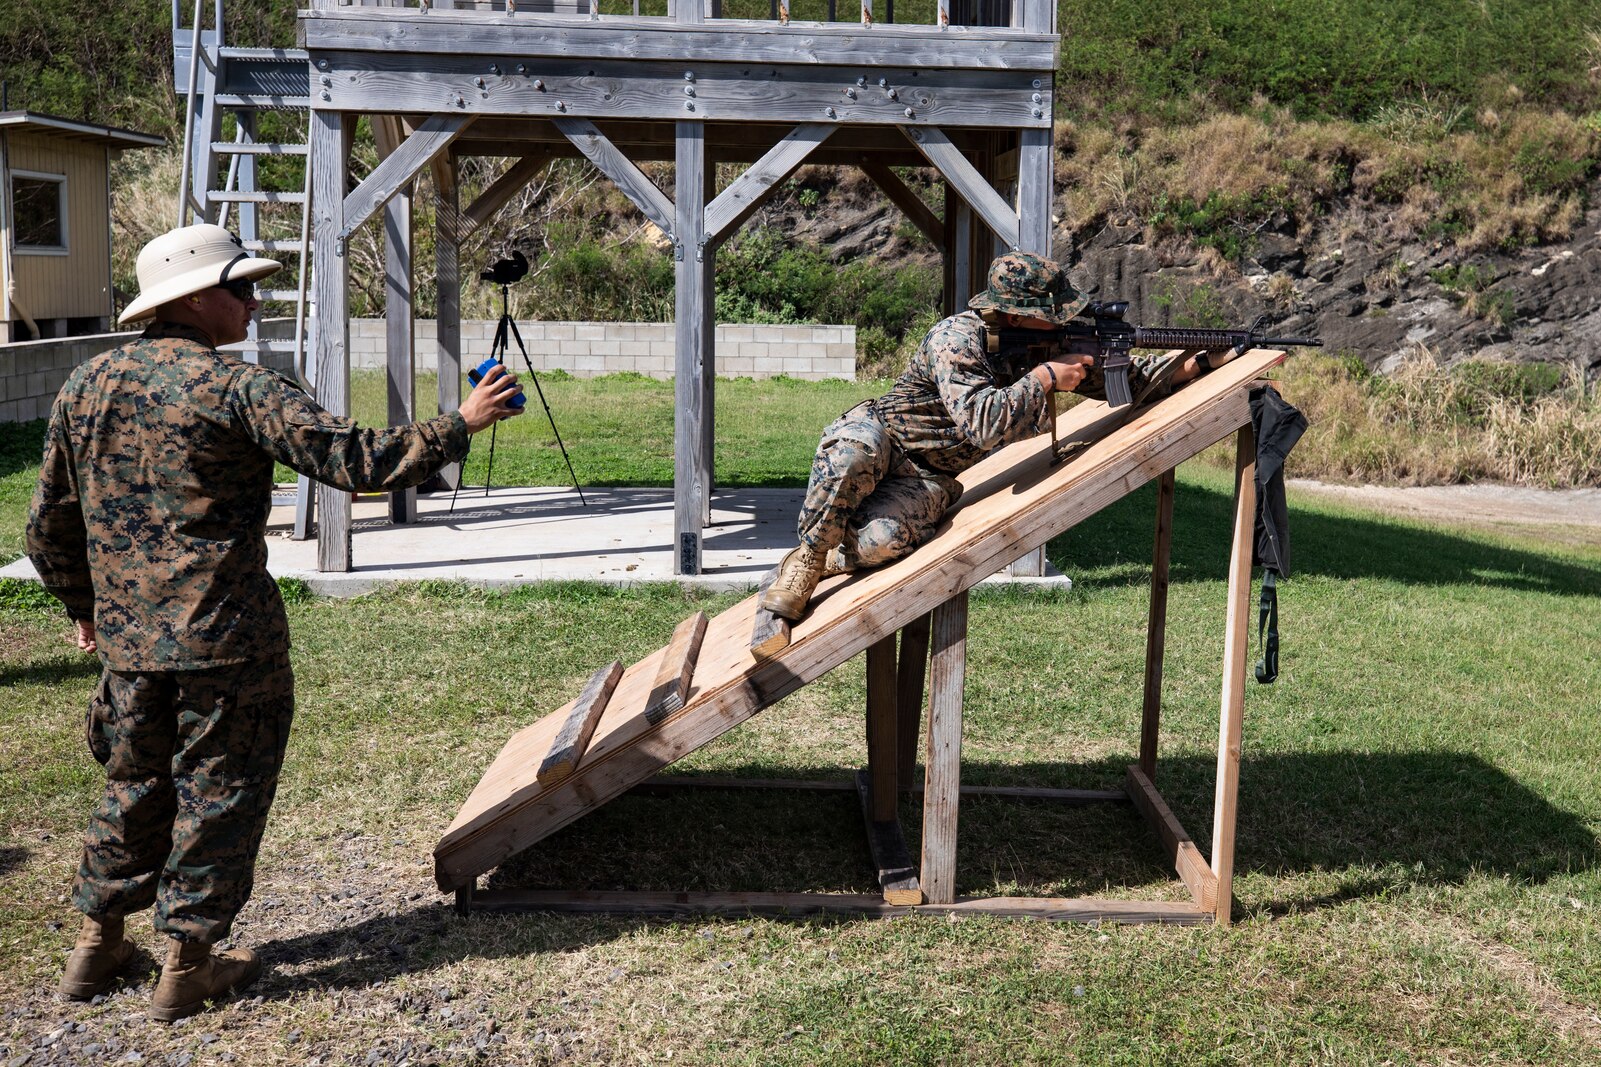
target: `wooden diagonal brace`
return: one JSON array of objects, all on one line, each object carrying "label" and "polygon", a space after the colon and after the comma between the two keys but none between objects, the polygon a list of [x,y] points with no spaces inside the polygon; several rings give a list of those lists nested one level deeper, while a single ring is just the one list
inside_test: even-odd
[{"label": "wooden diagonal brace", "polygon": [[804,124],[794,128],[709,204],[705,216],[705,232],[708,245],[717,246],[730,234],[762,203],[773,187],[794,172],[811,152],[839,128],[830,124]]},{"label": "wooden diagonal brace", "polygon": [[1019,222],[1015,212],[940,129],[932,126],[917,127],[901,126],[902,131],[911,142],[950,183],[1008,248],[1019,248]]},{"label": "wooden diagonal brace", "polygon": [[552,157],[547,153],[532,153],[522,157],[504,172],[468,207],[462,213],[462,230],[460,237],[464,239],[479,228],[525,187],[544,168]]},{"label": "wooden diagonal brace", "polygon": [[918,195],[905,185],[890,167],[863,157],[859,167],[930,242],[938,251],[944,252],[944,224]]},{"label": "wooden diagonal brace", "polygon": [[391,154],[380,162],[360,185],[344,197],[342,210],[343,224],[338,236],[341,246],[355,230],[401,189],[412,182],[419,172],[471,124],[476,116],[436,114],[430,116]]},{"label": "wooden diagonal brace", "polygon": [[674,205],[649,177],[605,136],[593,123],[586,119],[558,118],[553,123],[595,166],[608,176],[663,233],[671,237],[676,230],[676,211]]}]

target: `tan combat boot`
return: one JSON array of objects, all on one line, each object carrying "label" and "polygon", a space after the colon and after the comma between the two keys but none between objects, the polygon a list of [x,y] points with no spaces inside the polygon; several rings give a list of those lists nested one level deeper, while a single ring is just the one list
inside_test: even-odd
[{"label": "tan combat boot", "polygon": [[780,617],[794,621],[800,619],[819,580],[824,576],[826,553],[803,543],[788,553],[779,564],[774,581],[760,601],[760,607]]},{"label": "tan combat boot", "polygon": [[69,956],[59,989],[62,994],[73,999],[89,999],[107,990],[115,983],[117,975],[133,958],[136,949],[124,936],[124,918],[119,915],[98,919],[86,915],[74,947]]},{"label": "tan combat boot", "polygon": [[153,995],[151,1016],[155,1021],[170,1022],[190,1016],[202,1010],[207,1002],[253,982],[260,973],[260,961],[252,951],[237,948],[213,955],[209,944],[173,940],[158,984]]}]

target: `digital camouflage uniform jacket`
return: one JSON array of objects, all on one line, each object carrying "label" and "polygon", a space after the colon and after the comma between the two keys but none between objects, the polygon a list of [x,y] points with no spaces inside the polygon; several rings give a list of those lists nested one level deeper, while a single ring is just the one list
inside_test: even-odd
[{"label": "digital camouflage uniform jacket", "polygon": [[373,430],[324,411],[299,387],[278,373],[213,349],[204,334],[176,324],[155,324],[136,340],[91,359],[73,371],[53,404],[39,482],[27,526],[27,552],[45,587],[65,604],[71,618],[95,622],[99,651],[108,669],[116,671],[193,670],[252,660],[289,649],[287,620],[277,586],[268,573],[265,536],[275,460],[319,481],[350,491],[394,490],[421,483],[444,464],[464,458],[469,438],[463,417],[453,412],[410,426]]},{"label": "digital camouflage uniform jacket", "polygon": [[961,473],[996,448],[1042,433],[1048,425],[1046,391],[1034,377],[1025,373],[1010,383],[1001,379],[986,352],[985,325],[977,312],[963,312],[940,321],[931,329],[907,368],[890,392],[872,404],[901,449],[917,464],[947,474]]}]

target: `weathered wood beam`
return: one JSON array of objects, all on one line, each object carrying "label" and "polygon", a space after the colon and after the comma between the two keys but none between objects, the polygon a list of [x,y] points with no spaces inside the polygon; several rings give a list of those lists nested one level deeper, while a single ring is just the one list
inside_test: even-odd
[{"label": "weathered wood beam", "polygon": [[677,131],[678,152],[675,167],[675,204],[667,225],[661,227],[674,240],[675,276],[674,574],[700,574],[702,567],[702,543],[707,489],[702,476],[704,421],[713,415],[704,409],[703,364],[707,317],[712,314],[712,278],[704,234],[705,181],[704,122],[678,122]]},{"label": "weathered wood beam", "polygon": [[864,157],[859,164],[860,168],[941,254],[946,248],[942,222],[929,206],[900,179],[888,165]]},{"label": "weathered wood beam", "polygon": [[885,903],[909,906],[923,904],[923,896],[918,883],[918,869],[910,854],[901,826],[893,811],[885,818],[879,818],[875,812],[869,772],[858,771],[855,783],[864,818],[867,841]]},{"label": "weathered wood beam", "polygon": [[425,167],[476,119],[474,115],[436,114],[430,116],[391,154],[380,162],[356,188],[343,198],[343,225],[338,238],[342,242],[403,187],[411,183],[418,173]]},{"label": "weathered wood beam", "polygon": [[[313,243],[312,251],[314,299],[318,323],[315,355],[318,404],[335,415],[349,415],[348,308],[349,261],[341,249],[342,204],[355,119],[333,112],[313,111],[310,116],[310,157],[314,168],[311,176]],[[318,484],[316,505],[319,572],[348,572],[351,568],[351,498],[349,492]]]},{"label": "weathered wood beam", "polygon": [[299,24],[304,46],[312,51],[359,50],[400,54],[445,53],[477,57],[486,75],[491,75],[485,57],[516,56],[518,63],[499,62],[500,77],[514,76],[520,62],[526,76],[537,76],[536,63],[553,57],[583,61],[610,60],[810,66],[831,64],[875,68],[1052,71],[1058,37],[1051,32],[1020,32],[1004,28],[880,25],[865,33],[860,26],[805,24],[786,28],[769,22],[717,19],[714,24],[674,25],[659,19],[637,20],[609,17],[601,25],[562,19],[559,32],[552,32],[552,20],[487,18],[470,14],[451,16],[439,12],[353,10],[342,7],[337,14],[302,13]]},{"label": "weathered wood beam", "polygon": [[737,228],[769,195],[773,187],[793,173],[811,153],[834,133],[838,127],[825,124],[806,124],[789,131],[779,142],[727,187],[707,208],[705,224],[708,243],[719,244]]},{"label": "weathered wood beam", "polygon": [[1243,712],[1248,654],[1256,497],[1256,445],[1252,426],[1246,423],[1236,433],[1236,510],[1229,573],[1211,862],[1211,870],[1217,877],[1216,922],[1227,926],[1231,920],[1238,782],[1241,757]]},{"label": "weathered wood beam", "polygon": [[542,152],[525,154],[497,178],[463,213],[463,237],[469,236],[491,218],[525,187],[550,161],[552,155]]},{"label": "weathered wood beam", "polygon": [[[404,425],[415,421],[414,298],[413,244],[413,185],[408,185],[384,205],[383,218],[385,257],[385,292],[387,421],[390,426]],[[391,522],[411,523],[416,517],[416,487],[409,487],[391,492],[389,504]]]},{"label": "weathered wood beam", "polygon": [[1170,469],[1158,479],[1158,494],[1148,619],[1147,648],[1144,683],[1139,767],[1146,778],[1154,781],[1156,774],[1165,647],[1165,633],[1169,584],[1175,484],[1175,472]]},{"label": "weathered wood beam", "polygon": [[737,121],[998,128],[1049,128],[1050,116],[1032,97],[1044,95],[1031,86],[1042,78],[1035,72],[881,68],[886,85],[861,84],[862,66],[786,67],[714,64],[686,71],[686,63],[551,60],[524,74],[490,74],[482,57],[374,52],[317,53],[317,63],[329,63],[326,108],[364,113],[388,111],[565,118]]},{"label": "weathered wood beam", "polygon": [[668,715],[682,708],[688,700],[695,666],[707,627],[707,617],[704,612],[697,612],[679,624],[659,665],[655,683],[645,709],[645,718],[652,724],[658,723]]},{"label": "weathered wood beam", "polygon": [[982,915],[1050,921],[1200,925],[1211,921],[1211,914],[1186,901],[1135,901],[1100,898],[963,897],[947,904],[893,905],[878,894],[733,892],[668,892],[498,889],[476,891],[467,898],[469,911],[496,912],[545,911],[587,914],[618,914],[678,917],[703,915],[797,917],[813,915],[856,915],[887,918],[916,914],[952,916]]},{"label": "weathered wood beam", "polygon": [[555,124],[570,141],[623,191],[640,210],[667,235],[672,236],[678,228],[675,206],[658,187],[591,122],[585,119],[556,119]]},{"label": "weathered wood beam", "polygon": [[1194,843],[1148,777],[1135,765],[1127,769],[1125,788],[1129,798],[1157,833],[1168,859],[1199,907],[1211,911],[1215,910],[1217,902],[1218,880]]},{"label": "weathered wood beam", "polygon": [[920,886],[928,903],[949,903],[955,900],[957,833],[960,790],[962,728],[969,593],[963,589],[932,612],[932,652],[925,777],[922,859]]},{"label": "weathered wood beam", "polygon": [[601,716],[624,673],[623,665],[617,660],[595,671],[588,681],[552,743],[536,774],[536,779],[544,785],[559,781],[572,773],[582,758]]},{"label": "weathered wood beam", "polygon": [[907,137],[939,171],[1007,247],[1017,248],[1019,240],[1018,218],[1012,209],[983,176],[942,131],[937,128],[902,126]]},{"label": "weathered wood beam", "polygon": [[405,141],[406,133],[402,126],[402,118],[397,114],[374,114],[369,116],[375,144],[380,160],[388,158]]},{"label": "weathered wood beam", "polygon": [[[461,224],[457,162],[453,156],[447,154],[434,157],[431,166],[434,187],[436,228],[435,251],[437,306],[436,342],[437,358],[437,400],[439,412],[456,411],[460,405],[461,373],[460,263]],[[463,471],[461,463],[452,463],[441,469],[441,476],[452,489],[459,486]]]}]

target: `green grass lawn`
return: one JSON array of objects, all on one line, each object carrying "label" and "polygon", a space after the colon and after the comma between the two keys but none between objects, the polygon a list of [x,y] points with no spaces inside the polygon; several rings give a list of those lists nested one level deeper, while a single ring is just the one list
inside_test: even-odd
[{"label": "green grass lawn", "polygon": [[[507,736],[569,698],[597,664],[658,648],[687,613],[733,602],[668,586],[626,592],[573,583],[498,593],[430,584],[349,600],[291,597],[299,705],[288,761],[238,940],[261,950],[271,969],[254,993],[186,1027],[163,1029],[142,1020],[149,978],[97,1005],[64,1005],[50,994],[76,922],[65,894],[101,774],[83,746],[83,711],[98,669],[68,646],[65,620],[13,582],[0,590],[0,1060],[9,1063],[70,1020],[86,1028],[59,1041],[208,1063],[226,1052],[244,1063],[1143,1064],[1593,1064],[1601,1061],[1601,656],[1601,550],[1428,527],[1292,498],[1295,575],[1281,587],[1284,674],[1275,687],[1249,686],[1240,786],[1235,925],[1226,929],[1059,925],[1005,920],[658,921],[552,916],[455,916],[432,888],[430,850]],[[966,782],[1114,787],[1137,749],[1154,490],[1148,485],[1052,543],[1050,556],[1076,583],[1070,593],[975,592],[971,616],[963,757]],[[596,888],[866,890],[871,886],[854,798],[763,793],[621,798],[495,871],[491,884]],[[1230,496],[1226,473],[1194,463],[1179,471],[1159,785],[1185,827],[1209,851]],[[958,892],[1183,898],[1148,829],[1125,807],[1072,808],[991,799],[962,802]],[[680,762],[704,774],[841,779],[864,763],[860,657]],[[757,450],[804,457],[826,419],[874,386],[718,385],[780,397],[728,435],[729,470],[785,470]],[[601,453],[609,421],[557,410],[576,462]],[[9,462],[0,487],[0,547],[20,542],[15,487],[32,476]],[[670,400],[642,385],[631,404],[648,427],[670,418]],[[143,945],[157,944],[143,917],[129,925]]]}]

